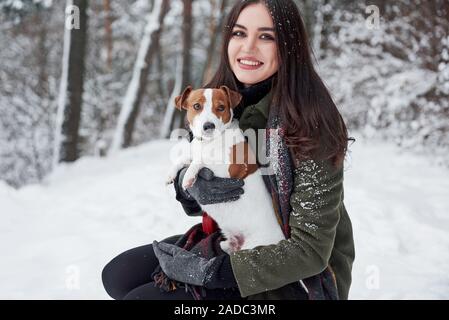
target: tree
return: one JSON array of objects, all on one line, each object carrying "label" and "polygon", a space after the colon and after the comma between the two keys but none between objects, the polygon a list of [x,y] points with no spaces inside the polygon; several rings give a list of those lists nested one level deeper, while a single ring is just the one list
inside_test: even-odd
[{"label": "tree", "polygon": [[139,111],[140,105],[148,79],[148,75],[154,58],[156,55],[156,51],[159,46],[158,42],[163,28],[163,22],[166,15],[169,10],[169,0],[156,0],[154,4],[153,9],[149,15],[145,29],[144,35],[141,42],[134,68],[132,78],[128,86],[127,92],[125,96],[115,132],[110,152],[115,152],[121,148],[130,146],[132,142],[132,136],[136,119]]},{"label": "tree", "polygon": [[54,106],[53,102],[56,92],[53,85],[59,76],[59,70],[51,62],[51,57],[60,54],[58,46],[50,45],[58,40],[54,33],[55,28],[59,28],[61,17],[55,14],[58,6],[48,2],[17,1],[0,1],[0,43],[9,45],[2,46],[0,52],[0,107],[0,179],[14,187],[20,187],[31,182],[40,182],[45,175],[51,170],[52,144],[54,132],[51,127],[54,113]]},{"label": "tree", "polygon": [[[213,2],[212,13],[216,13],[211,17],[211,22],[209,28],[209,34],[210,40],[209,45],[207,51],[207,56],[201,76],[201,85],[202,85],[208,82],[212,76],[213,59],[216,55],[216,51],[217,41],[218,40],[223,28],[225,13],[225,9],[227,5],[227,0],[217,0]],[[219,8],[215,8],[218,1]]]},{"label": "tree", "polygon": [[110,70],[112,66],[112,49],[113,51],[112,28],[111,9],[110,0],[103,0],[103,7],[105,15],[105,21],[104,25],[105,29],[105,40],[107,48],[107,56],[106,61],[108,70]]},{"label": "tree", "polygon": [[[192,0],[183,0],[183,7],[184,5],[183,13],[182,36],[182,58],[181,62],[182,66],[180,70],[181,75],[181,79],[175,79],[178,81],[178,86],[175,85],[174,90],[181,90],[191,83],[191,64],[192,32]],[[170,132],[174,129],[183,127],[186,112],[177,110],[167,110],[167,114],[171,115],[170,126],[163,127],[161,133],[163,137],[167,138]],[[180,93],[175,91],[171,95],[172,98]],[[165,129],[169,128],[169,130]]]},{"label": "tree", "polygon": [[79,155],[78,150],[80,118],[81,114],[83,94],[85,63],[85,57],[87,41],[87,16],[88,0],[68,0],[66,9],[70,14],[70,24],[65,24],[64,49],[61,83],[60,87],[56,133],[53,164],[60,162],[72,162],[78,159]]}]

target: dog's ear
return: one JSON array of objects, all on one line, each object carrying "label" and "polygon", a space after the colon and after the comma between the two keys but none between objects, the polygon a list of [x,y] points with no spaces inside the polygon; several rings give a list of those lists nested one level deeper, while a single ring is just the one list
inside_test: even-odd
[{"label": "dog's ear", "polygon": [[240,102],[242,98],[242,95],[239,93],[228,88],[228,87],[224,85],[219,88],[225,91],[230,103],[230,107],[233,108],[237,106]]},{"label": "dog's ear", "polygon": [[177,109],[182,110],[182,108],[187,109],[186,105],[185,107],[185,102],[189,95],[192,90],[192,86],[190,85],[184,89],[184,90],[182,94],[176,97],[175,98],[175,105]]}]

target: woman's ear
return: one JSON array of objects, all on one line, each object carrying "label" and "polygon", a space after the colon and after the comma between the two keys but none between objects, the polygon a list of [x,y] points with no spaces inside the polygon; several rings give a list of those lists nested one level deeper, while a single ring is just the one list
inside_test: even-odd
[{"label": "woman's ear", "polygon": [[239,93],[230,89],[226,86],[222,85],[224,86],[220,86],[220,89],[224,90],[226,93],[230,102],[230,107],[233,108],[237,106],[240,102],[242,98],[242,95]]},{"label": "woman's ear", "polygon": [[185,107],[185,102],[189,95],[192,90],[192,86],[190,85],[184,89],[184,90],[182,94],[176,97],[175,98],[175,105],[177,109],[182,110],[182,108],[187,109],[186,105]]}]

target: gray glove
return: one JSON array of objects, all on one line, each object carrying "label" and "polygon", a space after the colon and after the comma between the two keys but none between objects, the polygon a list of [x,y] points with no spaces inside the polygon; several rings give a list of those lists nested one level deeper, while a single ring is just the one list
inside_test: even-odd
[{"label": "gray glove", "polygon": [[153,241],[153,249],[155,254],[159,261],[160,266],[165,274],[171,279],[192,285],[203,286],[212,273],[215,260],[215,258],[208,260],[175,245],[169,244],[168,243]]},{"label": "gray glove", "polygon": [[181,186],[185,172],[188,168],[184,168],[179,172],[178,189],[186,199],[195,200],[201,205],[213,204],[238,200],[244,192],[243,188],[244,182],[242,179],[226,178],[216,177],[210,169],[206,168],[202,168],[199,172],[195,183],[185,191]]}]

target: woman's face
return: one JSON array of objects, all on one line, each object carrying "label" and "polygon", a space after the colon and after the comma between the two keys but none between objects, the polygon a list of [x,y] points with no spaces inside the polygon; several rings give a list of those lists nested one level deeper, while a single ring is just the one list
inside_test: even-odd
[{"label": "woman's face", "polygon": [[264,4],[260,3],[249,5],[242,10],[232,31],[232,35],[228,45],[228,54],[230,66],[236,77],[246,87],[264,80],[276,73],[278,68],[277,50],[273,22],[269,13]]}]

